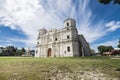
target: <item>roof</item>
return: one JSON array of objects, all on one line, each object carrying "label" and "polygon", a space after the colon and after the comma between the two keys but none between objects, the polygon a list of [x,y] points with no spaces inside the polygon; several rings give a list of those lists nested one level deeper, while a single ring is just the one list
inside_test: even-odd
[{"label": "roof", "polygon": [[43,28],[42,28],[38,31],[47,31],[47,29]]},{"label": "roof", "polygon": [[72,21],[76,22],[75,19],[71,18],[68,18],[64,20],[64,22],[68,20],[74,20]]}]

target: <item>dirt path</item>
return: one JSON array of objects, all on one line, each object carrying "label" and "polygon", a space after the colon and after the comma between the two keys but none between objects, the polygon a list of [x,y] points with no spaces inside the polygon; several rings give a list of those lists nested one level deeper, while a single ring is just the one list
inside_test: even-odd
[{"label": "dirt path", "polygon": [[59,71],[55,71],[57,72],[51,72],[52,75],[44,80],[120,80],[120,79],[116,78],[112,78],[108,77],[102,73],[99,72],[101,71],[77,71],[74,73],[63,73]]}]

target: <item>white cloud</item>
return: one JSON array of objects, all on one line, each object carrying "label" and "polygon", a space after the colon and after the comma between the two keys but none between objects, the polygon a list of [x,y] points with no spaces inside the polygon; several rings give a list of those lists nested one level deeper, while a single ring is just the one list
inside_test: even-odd
[{"label": "white cloud", "polygon": [[[1,2],[0,9],[0,17],[4,17],[3,18],[0,23],[2,25],[4,25],[10,27],[10,28],[15,30],[16,29],[20,30],[19,29],[19,28],[26,34],[31,38],[28,39],[33,39],[29,41],[34,41],[35,43],[36,37],[38,32],[37,32],[40,28],[45,27],[47,28],[52,27],[57,27],[62,26],[63,20],[62,20],[57,16],[61,16],[61,14],[56,14],[62,12],[66,13],[67,8],[71,7],[70,6],[70,1],[72,0],[67,0],[65,3],[64,0],[59,0],[61,1],[57,0],[58,1],[54,0],[55,1],[51,0],[47,0],[47,3],[45,3],[49,6],[45,9],[44,5],[46,4],[42,5],[40,2],[42,1],[37,0],[31,1],[33,0],[3,0],[5,1],[0,1]],[[53,6],[54,2],[56,2],[57,7]],[[61,8],[61,4],[63,5]],[[58,11],[59,10],[61,11]]]},{"label": "white cloud", "polygon": [[5,47],[5,45],[0,45],[0,47]]},{"label": "white cloud", "polygon": [[14,30],[19,29],[16,24],[17,23],[14,23],[10,22],[14,20],[13,19],[9,17],[4,17],[6,18],[1,19],[0,24],[4,24],[4,26],[9,27]]},{"label": "white cloud", "polygon": [[[29,36],[29,40],[19,39],[12,40],[14,41],[27,42],[27,46],[29,44],[35,44],[36,39],[37,35],[39,29],[44,27],[48,29],[48,28],[53,27],[59,28],[63,27],[63,20],[69,17],[76,19],[78,24],[77,25],[77,26],[79,33],[84,35],[85,37],[90,43],[97,39],[98,39],[103,36],[106,35],[106,32],[103,32],[104,29],[105,28],[100,26],[104,26],[104,22],[103,21],[95,22],[97,23],[93,25],[92,22],[94,20],[95,16],[92,12],[89,6],[89,4],[90,0],[78,0],[78,5],[72,3],[72,0],[35,0],[0,0],[0,17],[4,17],[3,18],[0,23],[1,24],[7,26],[11,27],[10,28],[15,30],[15,29],[19,30],[20,29],[27,35]],[[78,10],[75,8],[78,7]]]},{"label": "white cloud", "polygon": [[107,41],[97,44],[92,44],[91,49],[93,49],[97,52],[98,51],[97,47],[101,45],[110,46],[114,47],[112,48],[117,48],[118,42],[118,40],[110,40],[112,41]]},{"label": "white cloud", "polygon": [[9,44],[6,44],[6,46],[15,46],[15,45],[11,43],[7,43]]},{"label": "white cloud", "polygon": [[115,25],[117,23],[114,21],[110,21],[112,22],[106,23],[106,27],[109,27]]},{"label": "white cloud", "polygon": [[118,40],[114,40],[110,41],[107,41],[99,44],[99,45],[103,45],[116,47],[118,43]]},{"label": "white cloud", "polygon": [[[37,16],[35,15],[40,13],[38,12],[42,13],[43,11],[42,7],[39,5],[39,0],[33,0],[35,1],[27,0],[10,0],[12,1],[8,0],[5,0],[4,5],[0,7],[2,8],[0,11],[0,16],[3,17],[4,17],[1,22],[0,24],[4,24],[6,26],[10,26],[12,30],[13,29],[17,29],[18,25],[20,28],[20,29],[24,30],[22,31],[29,35],[31,35],[30,32],[32,29],[30,28],[35,26],[29,26],[25,25],[28,24],[32,22],[31,20],[35,17]],[[35,30],[34,28],[33,31]],[[3,13],[5,14],[2,14]]]},{"label": "white cloud", "polygon": [[106,35],[106,32],[102,31],[106,28],[100,26],[104,26],[104,22],[101,20],[100,19],[98,23],[97,20],[93,25],[93,23],[95,16],[92,12],[89,6],[89,4],[90,0],[83,0],[85,1],[81,0],[79,2],[80,6],[79,4],[79,12],[77,13],[81,16],[78,16],[79,20],[78,29],[79,29],[79,33],[84,35],[88,42],[89,40],[90,43],[96,40],[105,35]]},{"label": "white cloud", "polygon": [[106,23],[106,27],[109,28],[105,31],[114,31],[118,29],[119,27],[120,29],[120,21],[112,21],[108,23]]}]

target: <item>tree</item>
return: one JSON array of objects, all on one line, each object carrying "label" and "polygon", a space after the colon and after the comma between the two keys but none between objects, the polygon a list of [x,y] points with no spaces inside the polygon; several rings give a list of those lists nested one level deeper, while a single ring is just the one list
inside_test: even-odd
[{"label": "tree", "polygon": [[[119,38],[118,48],[120,48],[120,40]],[[118,50],[118,54],[120,55],[120,50]]]},{"label": "tree", "polygon": [[110,4],[108,3],[113,2],[113,4],[120,4],[120,0],[98,0],[100,3],[105,4]]},{"label": "tree", "polygon": [[109,51],[109,52],[114,49],[112,46],[107,46],[107,51]]},{"label": "tree", "polygon": [[3,47],[0,47],[0,55],[1,55],[3,51]]},{"label": "tree", "polygon": [[17,46],[14,50],[15,57],[17,54]]},{"label": "tree", "polygon": [[8,46],[6,47],[8,52],[9,56],[15,56],[17,53],[17,48],[16,48],[13,46]]},{"label": "tree", "polygon": [[25,54],[26,50],[24,48],[18,49],[16,48],[18,47],[10,46],[6,46],[8,47],[3,48],[5,47],[0,47],[0,56],[22,56],[20,55]]},{"label": "tree", "polygon": [[118,48],[120,48],[120,38],[119,41]]},{"label": "tree", "polygon": [[102,45],[98,47],[98,51],[99,50],[101,54],[105,51],[106,47]]},{"label": "tree", "polygon": [[8,56],[14,56],[14,48],[15,50],[14,46],[7,46],[6,49],[5,54]]},{"label": "tree", "polygon": [[111,46],[104,46],[102,45],[98,47],[98,49],[103,56],[103,52],[111,52],[114,48]]},{"label": "tree", "polygon": [[120,44],[118,44],[118,48],[120,48]]},{"label": "tree", "polygon": [[21,56],[22,54],[21,55],[21,50],[19,49],[17,49],[16,54],[17,52],[17,56]]},{"label": "tree", "polygon": [[26,51],[23,47],[21,50],[21,54],[24,54]]}]

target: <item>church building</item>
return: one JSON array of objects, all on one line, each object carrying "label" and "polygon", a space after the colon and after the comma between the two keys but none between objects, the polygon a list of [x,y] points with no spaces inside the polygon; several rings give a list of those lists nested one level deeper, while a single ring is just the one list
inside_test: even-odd
[{"label": "church building", "polygon": [[70,18],[69,18],[65,20],[63,24],[64,24],[64,27],[62,29],[58,30],[56,29],[48,30],[44,28],[43,28],[39,30],[39,34],[37,38],[37,42],[36,46],[35,57],[73,57],[78,56],[76,57],[83,56],[90,56],[90,47],[88,43],[85,39],[83,35],[79,35],[76,27],[76,21],[74,19]]}]

